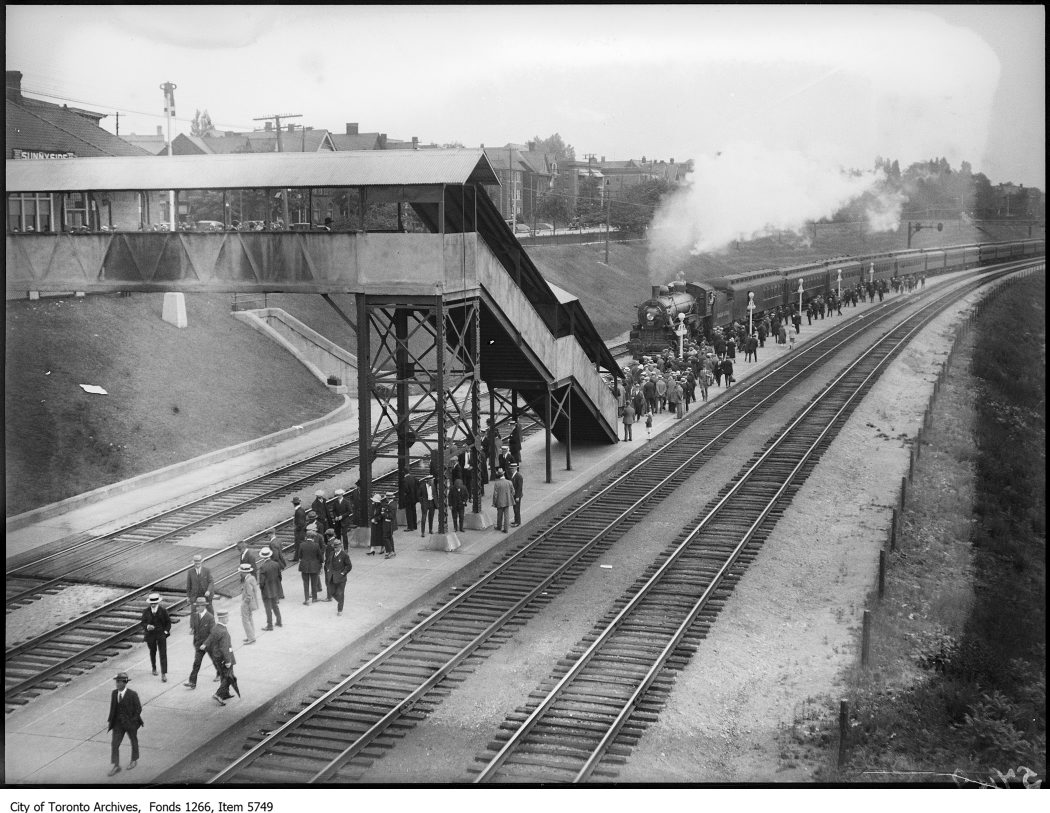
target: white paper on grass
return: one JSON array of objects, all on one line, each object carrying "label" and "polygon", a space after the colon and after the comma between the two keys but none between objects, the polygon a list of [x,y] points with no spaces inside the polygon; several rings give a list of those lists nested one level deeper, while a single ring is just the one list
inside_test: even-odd
[{"label": "white paper on grass", "polygon": [[88,384],[78,384],[85,392],[96,394],[108,395],[108,393],[105,389],[100,386]]}]

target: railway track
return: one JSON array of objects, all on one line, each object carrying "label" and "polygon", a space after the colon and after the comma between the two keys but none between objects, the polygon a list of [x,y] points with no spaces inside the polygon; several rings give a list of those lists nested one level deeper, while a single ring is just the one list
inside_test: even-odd
[{"label": "railway track", "polygon": [[451,592],[447,599],[404,628],[377,653],[336,684],[318,693],[306,708],[275,724],[271,731],[248,740],[244,754],[216,768],[209,782],[214,784],[355,782],[364,779],[369,765],[427,713],[493,649],[497,647],[578,576],[611,545],[733,437],[757,418],[778,395],[819,368],[831,355],[871,327],[920,299],[912,296],[906,300],[895,299],[793,353],[753,382],[748,382],[677,435],[674,440],[631,462],[513,550],[473,584]]},{"label": "railway track", "polygon": [[685,666],[713,624],[734,586],[755,558],[780,517],[854,409],[893,358],[941,310],[935,302],[891,332],[856,360],[747,464],[633,586],[533,694],[537,699],[505,722],[482,761],[474,782],[582,782],[592,778],[611,781],[644,731],[662,710],[674,685],[674,674]]},{"label": "railway track", "polygon": [[[175,625],[190,611],[182,585],[188,565],[131,587],[126,593],[63,624],[5,649],[5,711],[9,714],[43,693],[62,685],[133,646],[141,637],[140,618],[150,592],[160,592]],[[253,494],[256,504],[273,500],[306,483],[319,481],[356,464],[356,442],[329,450],[194,503],[178,508],[155,521],[149,520],[106,536],[86,538],[77,544],[76,559],[91,558],[96,570],[120,556],[139,555],[144,546],[172,542],[191,525],[214,521],[233,510],[242,513],[253,507],[245,494]],[[7,609],[9,613],[45,596],[57,593],[70,583],[102,582],[79,574],[76,582],[64,577],[47,578],[20,576],[19,572],[31,569],[25,565],[8,572]],[[215,573],[217,594],[227,596],[240,587],[237,566],[240,554],[235,545],[230,545],[205,558],[206,564]],[[274,532],[283,550],[290,550],[294,542],[291,518],[247,537],[248,541]],[[66,574],[73,563],[61,553],[44,556],[43,563]],[[396,472],[390,472],[373,481],[375,488],[396,488]],[[532,422],[522,429],[526,436],[538,430]],[[308,473],[295,478],[295,469],[304,464]],[[152,535],[143,528],[159,529],[159,535]],[[189,524],[180,524],[187,515],[191,517]]]}]

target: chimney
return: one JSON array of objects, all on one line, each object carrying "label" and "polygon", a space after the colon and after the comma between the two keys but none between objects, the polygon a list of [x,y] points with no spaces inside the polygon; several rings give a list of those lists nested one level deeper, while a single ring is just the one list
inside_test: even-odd
[{"label": "chimney", "polygon": [[272,132],[273,128],[273,122],[269,121],[266,121],[264,130],[267,132]]},{"label": "chimney", "polygon": [[651,288],[651,299],[657,299],[660,295],[661,290],[662,286],[657,285],[653,285]]},{"label": "chimney", "polygon": [[17,102],[21,100],[21,81],[23,74],[19,71],[6,71],[6,98],[13,101]]},{"label": "chimney", "polygon": [[156,128],[157,133],[156,131],[157,136],[159,136],[163,137],[163,130],[161,125],[157,125]]},{"label": "chimney", "polygon": [[531,140],[527,142],[527,147],[529,152],[530,151],[531,152],[535,150],[535,141]]},{"label": "chimney", "polygon": [[385,150],[387,146],[387,134],[381,132],[378,139],[379,143],[379,149]]},{"label": "chimney", "polygon": [[351,123],[345,123],[345,135],[359,135],[359,126],[357,122]]},{"label": "chimney", "polygon": [[412,136],[411,141],[413,150],[418,150],[419,148],[418,141],[418,137],[414,136]]},{"label": "chimney", "polygon": [[295,129],[295,125],[293,124],[288,124],[287,127],[287,132],[290,133],[294,133]]}]

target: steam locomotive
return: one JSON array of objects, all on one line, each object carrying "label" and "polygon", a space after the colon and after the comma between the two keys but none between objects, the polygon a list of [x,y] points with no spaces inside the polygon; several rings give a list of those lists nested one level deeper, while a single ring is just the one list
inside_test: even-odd
[{"label": "steam locomotive", "polygon": [[714,328],[748,320],[749,292],[754,294],[753,318],[760,318],[766,312],[780,306],[798,305],[800,294],[803,305],[818,295],[825,296],[841,285],[842,290],[853,288],[859,282],[880,281],[917,274],[929,275],[963,270],[998,262],[1045,254],[1045,238],[1029,240],[917,250],[827,260],[790,267],[746,272],[701,282],[678,280],[666,286],[654,286],[650,298],[637,307],[638,320],[630,332],[628,349],[636,357],[656,353],[678,342],[677,327],[682,324],[690,338],[711,337]]}]

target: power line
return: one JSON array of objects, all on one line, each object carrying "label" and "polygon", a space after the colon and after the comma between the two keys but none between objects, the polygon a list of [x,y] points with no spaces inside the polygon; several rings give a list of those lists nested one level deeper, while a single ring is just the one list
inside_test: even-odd
[{"label": "power line", "polygon": [[[23,91],[38,96],[78,104],[88,105],[92,108],[99,108],[116,112],[131,113],[148,117],[166,119],[166,115],[132,109],[122,106],[98,103],[85,100],[71,98],[54,93],[49,93],[23,85]],[[215,128],[245,130],[253,130],[252,126],[227,124],[214,124]],[[192,124],[192,119],[175,117],[175,120],[188,124]]]}]

